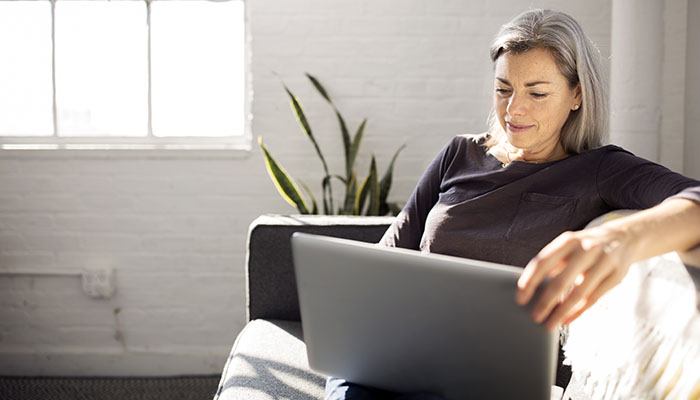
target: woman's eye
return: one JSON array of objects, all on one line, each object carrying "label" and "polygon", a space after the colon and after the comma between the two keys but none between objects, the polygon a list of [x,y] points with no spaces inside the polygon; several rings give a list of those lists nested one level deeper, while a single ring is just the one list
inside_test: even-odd
[{"label": "woman's eye", "polygon": [[503,88],[496,88],[496,92],[500,95],[506,95],[512,92],[511,91],[511,90]]},{"label": "woman's eye", "polygon": [[533,97],[538,99],[543,98],[547,96],[547,94],[543,93],[531,93],[531,94]]}]

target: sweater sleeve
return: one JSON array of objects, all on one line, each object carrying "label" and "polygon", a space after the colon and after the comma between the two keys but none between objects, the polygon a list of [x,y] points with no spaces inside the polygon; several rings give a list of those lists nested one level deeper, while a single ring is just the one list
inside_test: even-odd
[{"label": "sweater sleeve", "polygon": [[611,146],[611,150],[602,154],[598,170],[597,177],[598,192],[602,200],[612,208],[617,209],[644,209],[652,207],[669,198],[685,198],[700,204],[700,182],[672,171],[660,165],[636,156],[629,152],[615,146]]},{"label": "sweater sleeve", "polygon": [[419,181],[408,201],[393,223],[388,229],[380,240],[379,245],[391,247],[398,247],[418,250],[428,214],[438,200],[442,181],[449,162],[454,156],[457,146],[457,138],[453,138],[431,162]]}]

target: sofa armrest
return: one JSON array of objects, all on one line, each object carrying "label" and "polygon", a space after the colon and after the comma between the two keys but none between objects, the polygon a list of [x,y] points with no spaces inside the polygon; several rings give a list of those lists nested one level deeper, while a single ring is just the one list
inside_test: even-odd
[{"label": "sofa armrest", "polygon": [[275,319],[299,321],[300,317],[297,293],[292,259],[290,237],[295,231],[344,238],[368,242],[378,242],[395,217],[310,216],[302,215],[289,216],[279,215],[263,215],[254,220],[249,227],[246,263],[246,275],[247,317],[248,321],[256,319]]},{"label": "sofa armrest", "polygon": [[280,321],[259,319],[248,323],[237,337],[222,374],[214,400],[262,400],[293,399],[308,400],[323,399],[326,376],[313,371],[309,367],[305,344],[302,339],[301,323],[297,321]]}]

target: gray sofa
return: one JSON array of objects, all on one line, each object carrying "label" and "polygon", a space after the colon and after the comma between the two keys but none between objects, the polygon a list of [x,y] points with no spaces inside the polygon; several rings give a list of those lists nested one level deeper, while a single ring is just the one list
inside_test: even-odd
[{"label": "gray sofa", "polygon": [[297,231],[371,242],[377,242],[394,219],[390,217],[293,216],[266,215],[256,219],[249,227],[247,261],[247,323],[236,339],[223,371],[215,400],[235,400],[280,399],[309,400],[322,399],[326,377],[310,370],[301,331],[299,308],[291,254],[290,239],[292,233]]},{"label": "gray sofa", "polygon": [[[326,377],[310,370],[301,331],[300,318],[290,247],[290,238],[293,232],[299,231],[373,242],[377,242],[394,218],[387,217],[261,216],[251,224],[248,237],[247,270],[247,324],[237,337],[225,366],[214,400],[237,399],[284,399],[313,400],[322,399]],[[688,267],[690,286],[696,290],[697,309],[700,313],[700,268]],[[573,379],[563,398],[583,399],[589,398],[580,382]],[[590,226],[602,223],[612,217],[630,214],[627,210],[602,216],[591,222]],[[562,369],[556,383],[563,388],[568,381],[568,371]],[[700,263],[700,247],[692,252],[695,258],[685,262],[695,265]],[[591,342],[590,347],[595,349],[597,344]],[[552,398],[559,398],[553,390]]]}]

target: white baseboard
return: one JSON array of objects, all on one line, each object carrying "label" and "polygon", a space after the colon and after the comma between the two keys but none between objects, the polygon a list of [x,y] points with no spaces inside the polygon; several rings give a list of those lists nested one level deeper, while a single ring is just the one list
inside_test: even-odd
[{"label": "white baseboard", "polygon": [[231,348],[205,347],[198,349],[174,349],[170,351],[117,351],[93,352],[76,349],[46,349],[38,350],[34,349],[0,350],[0,375],[23,376],[166,376],[189,375],[209,375],[220,374]]}]

